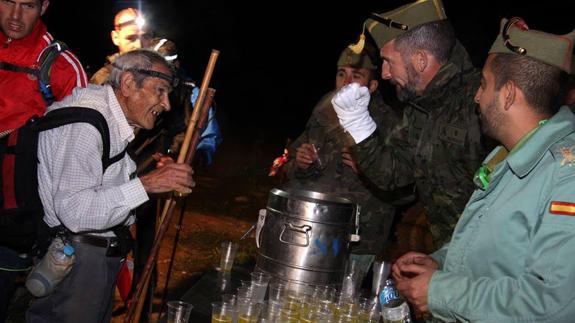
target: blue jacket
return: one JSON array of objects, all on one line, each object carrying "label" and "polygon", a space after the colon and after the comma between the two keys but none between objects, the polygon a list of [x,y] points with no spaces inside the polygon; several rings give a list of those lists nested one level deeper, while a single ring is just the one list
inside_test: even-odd
[{"label": "blue jacket", "polygon": [[[562,107],[558,113],[536,131],[524,144],[498,164],[491,175],[491,182],[486,191],[476,189],[457,224],[450,243],[431,255],[440,263],[440,269],[433,274],[428,291],[428,303],[430,311],[435,317],[448,321],[497,322],[575,322],[575,117],[568,107]],[[502,147],[498,147],[485,160],[489,161]]]}]

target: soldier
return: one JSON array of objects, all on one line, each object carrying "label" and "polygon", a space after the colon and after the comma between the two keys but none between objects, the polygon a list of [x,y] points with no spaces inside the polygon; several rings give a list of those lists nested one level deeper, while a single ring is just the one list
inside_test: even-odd
[{"label": "soldier", "polygon": [[475,98],[480,105],[483,132],[502,143],[487,156],[476,177],[478,186],[463,213],[450,243],[430,256],[417,253],[409,253],[399,258],[393,268],[398,289],[419,311],[431,313],[434,317],[447,321],[508,322],[572,322],[575,315],[575,299],[572,294],[575,281],[572,257],[575,247],[575,117],[567,105],[559,108],[561,82],[572,69],[571,62],[575,32],[562,36],[531,30],[519,17],[501,22],[501,33],[495,41],[489,53]]},{"label": "soldier", "polygon": [[[342,125],[353,136],[360,170],[383,190],[390,190],[415,182],[421,200],[424,205],[428,223],[434,239],[435,247],[439,247],[449,240],[455,224],[473,190],[472,176],[487,152],[481,134],[473,94],[479,83],[480,73],[473,67],[465,50],[455,37],[453,29],[447,20],[440,0],[422,0],[367,19],[365,25],[380,49],[380,54],[383,59],[382,78],[395,85],[398,98],[406,104],[400,131],[395,132],[389,137],[382,137],[375,130],[375,124],[365,107],[369,99],[368,90],[353,84],[339,92],[332,102]],[[349,110],[354,107],[361,110]]]},{"label": "soldier", "polygon": [[[321,99],[314,109],[303,133],[290,145],[288,156],[295,156],[288,164],[287,174],[291,181],[288,185],[324,193],[337,193],[349,198],[361,206],[360,223],[360,242],[351,245],[351,259],[357,259],[365,274],[376,257],[382,250],[389,233],[395,209],[389,204],[385,203],[371,192],[362,174],[357,171],[352,152],[348,149],[354,142],[339,124],[336,114],[330,101],[336,92],[332,91]],[[368,87],[372,94],[369,106],[369,111],[379,125],[382,135],[387,135],[400,120],[399,115],[384,103],[378,91],[378,82],[376,78],[377,65],[372,62],[377,56],[374,46],[365,48],[358,55],[352,48],[346,47],[339,57],[335,82],[336,91],[352,82]]]}]

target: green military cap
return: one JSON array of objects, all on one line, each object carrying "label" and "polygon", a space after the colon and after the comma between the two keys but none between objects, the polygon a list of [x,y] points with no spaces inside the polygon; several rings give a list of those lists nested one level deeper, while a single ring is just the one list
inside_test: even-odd
[{"label": "green military cap", "polygon": [[382,48],[385,44],[401,34],[420,25],[431,22],[444,20],[447,19],[441,0],[420,0],[413,3],[402,6],[391,11],[380,14],[373,14],[365,22],[366,27],[379,48]]},{"label": "green military cap", "polygon": [[529,29],[526,23],[520,18],[515,17],[509,20],[504,18],[501,22],[501,31],[490,49],[489,53],[508,53],[528,56],[550,65],[555,66],[568,73],[571,73],[573,68],[573,44],[575,40],[575,30],[565,35],[557,35]]},{"label": "green military cap", "polygon": [[337,64],[338,67],[344,66],[348,66],[356,68],[363,68],[375,70],[378,67],[374,63],[370,57],[368,53],[367,48],[362,49],[362,50],[359,54],[354,51],[353,46],[355,45],[350,45],[344,49],[340,55]]}]

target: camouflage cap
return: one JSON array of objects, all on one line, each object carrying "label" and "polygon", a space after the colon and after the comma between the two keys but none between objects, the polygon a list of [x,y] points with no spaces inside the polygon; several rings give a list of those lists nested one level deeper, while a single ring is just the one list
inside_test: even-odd
[{"label": "camouflage cap", "polygon": [[443,20],[447,19],[441,0],[420,0],[413,3],[402,6],[391,11],[379,14],[373,14],[365,22],[366,27],[379,48],[382,48],[385,44],[401,34],[413,28],[426,23]]},{"label": "camouflage cap", "polygon": [[350,45],[344,49],[340,55],[337,64],[338,67],[344,66],[348,66],[356,68],[364,68],[374,70],[378,68],[368,53],[367,48],[365,48],[358,54],[352,49],[353,45]]},{"label": "camouflage cap", "polygon": [[550,65],[555,66],[568,73],[572,73],[573,49],[573,44],[575,40],[575,30],[565,35],[557,35],[535,30],[530,30],[525,22],[520,18],[515,17],[510,19],[502,19],[501,24],[501,31],[490,49],[489,53],[504,53],[522,55],[528,56]]}]

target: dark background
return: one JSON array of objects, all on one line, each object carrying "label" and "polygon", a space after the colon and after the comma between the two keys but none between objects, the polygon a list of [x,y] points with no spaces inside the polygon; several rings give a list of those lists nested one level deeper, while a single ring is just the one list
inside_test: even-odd
[{"label": "dark background", "polygon": [[[218,119],[224,133],[225,145],[241,147],[250,155],[252,149],[272,150],[271,155],[279,155],[288,137],[293,138],[301,132],[316,101],[334,86],[335,64],[341,50],[348,44],[357,40],[363,22],[370,12],[384,12],[411,1],[344,1],[328,3],[296,1],[251,2],[148,0],[140,4],[151,28],[158,34],[170,38],[177,43],[182,60],[193,77],[200,83],[212,48],[221,50],[211,85],[217,89]],[[575,27],[575,0],[558,1],[482,1],[444,0],[445,10],[455,27],[458,37],[470,53],[476,66],[481,66],[488,50],[497,33],[501,17],[523,16],[531,28],[565,34]],[[138,1],[70,1],[52,0],[44,19],[54,37],[67,43],[79,57],[87,69],[93,72],[102,66],[105,56],[116,52],[110,38],[114,15],[117,11],[128,6],[138,7]]]}]

